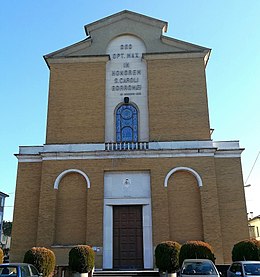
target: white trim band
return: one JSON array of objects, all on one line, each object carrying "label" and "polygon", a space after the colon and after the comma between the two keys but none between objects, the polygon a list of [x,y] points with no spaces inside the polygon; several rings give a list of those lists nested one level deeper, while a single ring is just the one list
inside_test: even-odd
[{"label": "white trim band", "polygon": [[207,141],[180,141],[158,142],[148,142],[148,149],[134,150],[130,149],[124,150],[121,149],[117,150],[106,150],[106,143],[72,144],[55,144],[39,146],[21,146],[17,155],[19,162],[40,162],[46,160],[55,160],[102,159],[125,158],[157,158],[180,157],[211,157],[213,156],[217,158],[239,158],[244,149],[239,147],[239,141],[232,141],[214,142],[209,140]]}]

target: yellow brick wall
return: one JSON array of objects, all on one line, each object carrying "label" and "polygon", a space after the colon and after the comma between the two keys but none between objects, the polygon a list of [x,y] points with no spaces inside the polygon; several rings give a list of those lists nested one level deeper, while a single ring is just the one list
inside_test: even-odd
[{"label": "yellow brick wall", "polygon": [[[203,237],[205,241],[212,245],[219,264],[223,262],[223,254],[220,223],[217,188],[216,185],[215,166],[213,157],[203,157],[199,158],[193,157],[188,158],[182,157],[178,158],[167,158],[154,160],[151,169],[151,183],[152,197],[153,219],[153,243],[156,245],[163,240],[170,239],[170,232],[171,226],[169,226],[170,217],[168,207],[169,203],[165,202],[170,200],[168,194],[173,197],[175,184],[175,178],[178,172],[172,175],[169,180],[168,189],[163,188],[163,184],[165,177],[170,170],[177,167],[187,167],[196,171],[201,177],[203,185],[199,190],[200,191],[201,207],[202,214],[191,213],[188,212],[187,204],[194,200],[194,193],[188,192],[189,188],[187,186],[186,189],[187,195],[174,195],[174,197],[181,197],[183,203],[177,208],[179,209],[178,214],[182,214],[183,220],[194,222],[194,217],[200,219],[202,216],[203,232]],[[187,232],[184,225],[182,227],[178,227],[178,231],[182,234],[177,237],[181,243],[187,239]],[[188,177],[191,185],[194,181],[189,175],[183,180],[176,180],[178,185],[178,182],[183,185],[184,180]],[[155,175],[156,176],[157,183],[152,182]],[[198,203],[198,195],[196,195]],[[197,233],[201,232],[199,229]],[[197,213],[199,210],[197,207]]]},{"label": "yellow brick wall", "polygon": [[[38,240],[38,244],[49,242],[49,247],[54,243],[55,231],[51,234],[51,220],[54,227],[55,223],[54,215],[55,205],[51,207],[51,203],[55,201],[55,192],[53,192],[53,184],[57,176],[62,172],[70,168],[80,169],[87,174],[91,182],[91,187],[88,191],[87,207],[87,222],[86,243],[96,246],[102,246],[103,242],[103,177],[104,171],[109,171],[150,170],[151,174],[151,179],[153,227],[153,234],[154,246],[159,242],[166,239],[171,239],[171,231],[173,227],[169,225],[170,219],[168,203],[170,200],[171,194],[175,192],[170,190],[175,186],[170,185],[175,179],[170,179],[168,189],[163,186],[165,177],[170,170],[177,166],[189,166],[198,172],[202,178],[206,179],[204,186],[200,189],[201,199],[206,198],[204,205],[206,210],[204,210],[201,216],[197,208],[197,214],[193,212],[193,217],[199,218],[203,217],[205,221],[203,224],[203,238],[212,244],[220,261],[222,260],[221,253],[222,245],[222,241],[215,241],[216,237],[221,236],[220,231],[218,213],[218,209],[215,204],[217,203],[216,188],[211,195],[211,191],[207,187],[214,186],[214,182],[209,180],[211,172],[214,172],[214,168],[208,166],[214,164],[213,158],[183,158],[171,159],[166,158],[164,159],[129,159],[69,161],[45,161],[43,167],[45,176],[45,180],[42,184],[42,191],[41,200],[44,205],[40,205],[39,220]],[[179,230],[183,237],[181,235],[177,238],[181,241],[187,240],[187,234],[185,226],[180,226]],[[179,208],[184,217],[189,221],[190,213],[187,212],[187,208],[180,206]],[[186,201],[190,203],[193,193],[185,195]],[[187,176],[193,180],[193,176]],[[170,224],[176,224],[175,221]],[[47,197],[46,193],[50,194]],[[194,237],[189,238],[194,240]]]},{"label": "yellow brick wall", "polygon": [[[62,192],[64,198],[68,197],[72,190],[69,183],[71,177],[80,179],[80,182],[76,184],[81,186],[80,190],[82,190],[84,184],[87,191],[86,223],[87,227],[86,230],[85,243],[93,245],[101,245],[103,238],[102,234],[103,224],[103,220],[102,216],[103,212],[103,168],[102,163],[99,163],[100,168],[97,167],[97,162],[89,160],[82,161],[80,160],[71,160],[67,161],[43,161],[43,173],[45,177],[41,184],[41,191],[38,226],[39,225],[37,241],[39,245],[43,243],[50,246],[55,244],[55,214],[59,191],[53,189],[54,183],[59,174],[68,169],[75,168],[81,170],[87,174],[91,181],[91,188],[88,190],[86,184],[81,177],[75,176],[75,173],[64,176],[61,183],[61,190],[66,190],[62,188],[64,184],[69,184],[68,191]],[[76,216],[82,216],[81,212],[73,215],[75,216],[74,220],[78,222]],[[65,220],[65,216],[64,218],[61,220]]]},{"label": "yellow brick wall", "polygon": [[[76,243],[76,241],[65,241],[70,231],[75,232],[70,226],[84,221],[80,234],[76,232],[76,236],[82,241],[82,232],[85,232],[85,243],[94,246],[103,246],[103,222],[104,172],[111,171],[150,171],[151,181],[153,246],[164,240],[174,239],[182,243],[188,239],[197,239],[201,238],[212,245],[217,258],[217,263],[229,262],[231,258],[231,252],[234,242],[248,237],[248,232],[246,218],[240,160],[231,158],[227,159],[208,157],[180,157],[176,158],[159,158],[88,160],[46,161],[42,163],[23,163],[19,165],[12,251],[12,257],[21,262],[25,250],[35,245],[50,247],[59,243],[58,237],[68,243]],[[76,213],[73,209],[68,214],[68,222],[66,222],[66,215],[60,215],[59,221],[56,214],[63,210],[60,205],[74,193],[82,200],[83,212]],[[202,179],[203,186],[198,189],[195,177],[188,172],[176,172],[170,177],[167,188],[164,187],[164,180],[168,172],[175,167],[188,167],[196,171]],[[88,190],[86,182],[79,174],[73,173],[64,176],[60,184],[60,191],[54,190],[53,185],[60,173],[71,168],[81,170],[87,174],[92,185]],[[66,263],[67,259],[66,253],[70,250],[54,248],[57,253],[62,253],[63,257],[58,257],[60,264]],[[28,191],[33,203],[29,201],[28,206],[24,207],[24,198],[28,199]],[[102,256],[98,255],[96,267],[102,267]],[[39,211],[37,214],[38,196],[40,192]],[[188,230],[189,224],[193,224],[193,230]],[[62,234],[62,224],[67,227]],[[60,202],[59,193],[64,199]],[[34,231],[38,228],[37,237]],[[27,237],[29,229],[30,238]],[[178,213],[173,211],[178,208]]]},{"label": "yellow brick wall", "polygon": [[51,65],[48,111],[47,128],[46,143],[50,144],[57,143],[75,143],[98,142],[104,142],[105,121],[105,72],[106,62],[95,62],[97,63],[57,64]]},{"label": "yellow brick wall", "polygon": [[87,209],[87,190],[86,182],[82,175],[75,173],[70,173],[64,176],[59,185],[56,198],[55,217],[55,222],[54,245],[66,245],[85,244],[86,239]]},{"label": "yellow brick wall", "polygon": [[[204,140],[210,138],[209,131],[209,124],[206,89],[205,72],[203,59],[196,58],[190,59],[147,60],[148,80],[148,93],[150,140],[155,141],[159,140],[163,141],[182,140]],[[49,99],[47,129],[46,143],[71,143],[104,142],[105,98],[105,62],[98,62],[94,63],[60,64],[51,64]]]},{"label": "yellow brick wall", "polygon": [[16,187],[15,201],[13,223],[12,233],[11,250],[11,261],[23,262],[24,253],[32,247],[36,245],[36,240],[38,219],[39,199],[40,192],[41,174],[41,163],[18,163],[18,171]]},{"label": "yellow brick wall", "polygon": [[202,215],[201,204],[200,189],[197,182],[196,178],[190,173],[186,171],[178,171],[169,178],[167,191],[168,191],[169,216],[170,228],[170,240],[177,241],[182,244],[191,239],[196,240],[204,240],[203,228]]},{"label": "yellow brick wall", "polygon": [[208,105],[207,102],[205,73],[203,59],[180,59],[158,60],[147,60],[148,76],[149,129],[150,135],[150,141],[162,141],[185,140],[205,140],[210,138],[209,131]]},{"label": "yellow brick wall", "polygon": [[223,245],[224,254],[224,258],[226,262],[231,262],[231,252],[234,244],[241,240],[249,238],[249,231],[247,222],[246,205],[244,193],[243,180],[242,174],[241,163],[240,158],[232,158],[227,159],[223,158],[217,158],[215,160],[217,176],[218,198],[220,211]]}]

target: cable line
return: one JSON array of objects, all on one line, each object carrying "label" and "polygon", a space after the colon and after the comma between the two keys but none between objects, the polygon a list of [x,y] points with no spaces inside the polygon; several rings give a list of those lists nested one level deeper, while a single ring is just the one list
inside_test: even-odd
[{"label": "cable line", "polygon": [[260,152],[260,151],[259,151],[253,165],[247,178],[245,184],[247,184],[247,182],[251,174],[258,159]]}]

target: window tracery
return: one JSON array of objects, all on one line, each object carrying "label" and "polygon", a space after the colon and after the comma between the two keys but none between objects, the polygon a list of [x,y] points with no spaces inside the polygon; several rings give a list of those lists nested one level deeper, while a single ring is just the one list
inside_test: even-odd
[{"label": "window tracery", "polygon": [[116,114],[116,141],[119,142],[138,142],[138,112],[136,108],[131,104],[123,104],[117,109]]}]

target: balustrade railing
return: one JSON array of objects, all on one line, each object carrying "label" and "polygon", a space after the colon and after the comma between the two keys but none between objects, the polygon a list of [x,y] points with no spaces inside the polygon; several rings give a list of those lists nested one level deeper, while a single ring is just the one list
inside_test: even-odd
[{"label": "balustrade railing", "polygon": [[149,145],[148,142],[108,142],[110,143],[105,143],[105,150],[110,151],[131,150],[145,150],[149,149]]}]

